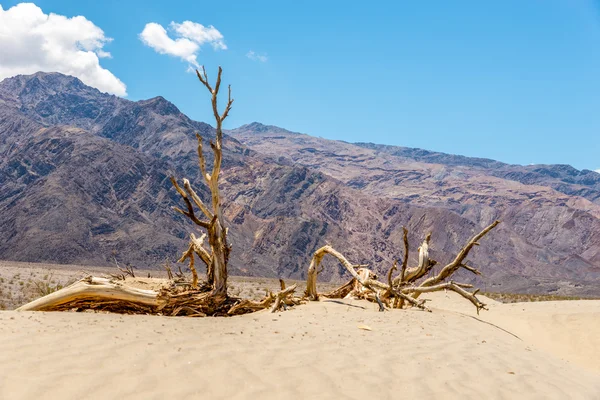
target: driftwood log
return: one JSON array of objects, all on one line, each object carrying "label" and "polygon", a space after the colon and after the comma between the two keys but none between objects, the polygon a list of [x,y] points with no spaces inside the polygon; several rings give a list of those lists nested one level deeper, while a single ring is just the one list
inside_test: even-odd
[{"label": "driftwood log", "polygon": [[139,289],[124,285],[120,281],[97,277],[87,277],[67,287],[35,300],[18,308],[17,311],[33,311],[56,310],[63,308],[73,308],[77,302],[95,301],[102,302],[120,301],[126,303],[130,303],[138,305],[142,307],[161,308],[165,303],[155,291]]}]

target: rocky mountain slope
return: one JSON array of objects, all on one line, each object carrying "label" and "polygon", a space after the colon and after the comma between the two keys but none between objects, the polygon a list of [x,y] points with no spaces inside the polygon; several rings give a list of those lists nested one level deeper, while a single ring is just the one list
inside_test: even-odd
[{"label": "rocky mountain slope", "polygon": [[[600,280],[598,174],[561,166],[519,167],[496,162],[394,147],[329,141],[253,123],[230,132],[226,140],[222,186],[233,245],[232,273],[239,274],[303,278],[313,250],[329,242],[357,263],[370,263],[378,272],[386,271],[394,259],[401,256],[401,228],[406,225],[410,230],[413,249],[427,232],[433,230],[433,257],[444,263],[479,228],[498,216],[505,222],[475,251],[471,261],[483,269],[486,289],[598,294]],[[202,197],[207,195],[197,176],[194,132],[210,139],[215,134],[209,125],[191,120],[162,97],[135,102],[102,93],[81,83],[78,79],[54,73],[39,73],[0,81],[0,259],[106,265],[114,254],[121,260],[156,267],[167,257],[174,259],[184,249],[191,226],[169,208],[179,202],[167,178],[172,174],[195,181]],[[338,279],[343,271],[331,261],[321,279]]]},{"label": "rocky mountain slope", "polygon": [[510,234],[508,240],[516,245],[517,259],[526,263],[503,267],[532,277],[565,276],[596,279],[600,265],[600,174],[592,171],[578,171],[571,167],[558,165],[524,166],[509,165],[495,161],[430,152],[426,150],[368,144],[354,144],[328,140],[291,132],[257,123],[253,123],[228,132],[240,141],[260,153],[269,155],[279,162],[288,162],[309,167],[335,178],[350,187],[377,198],[389,198],[406,204],[450,210],[480,226],[501,218],[504,227]]}]

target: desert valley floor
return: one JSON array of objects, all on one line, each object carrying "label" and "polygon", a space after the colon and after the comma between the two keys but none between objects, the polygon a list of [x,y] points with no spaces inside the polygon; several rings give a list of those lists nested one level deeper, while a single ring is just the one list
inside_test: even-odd
[{"label": "desert valley floor", "polygon": [[[502,304],[488,298],[489,309],[478,316],[471,304],[453,293],[430,294],[432,313],[414,310],[395,310],[379,313],[375,304],[354,300],[313,302],[276,314],[265,311],[232,318],[200,318],[140,316],[93,313],[0,312],[0,398],[13,399],[58,398],[126,398],[155,399],[191,397],[218,398],[394,398],[407,395],[412,398],[509,399],[596,399],[600,393],[600,300],[590,300]],[[257,279],[249,283],[234,279],[232,284],[237,291],[252,294],[256,288],[278,284]],[[15,271],[3,263],[2,272]]]}]

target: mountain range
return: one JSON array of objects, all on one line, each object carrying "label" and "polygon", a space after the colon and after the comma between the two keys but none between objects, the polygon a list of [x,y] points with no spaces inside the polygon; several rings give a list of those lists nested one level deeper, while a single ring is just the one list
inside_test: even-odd
[{"label": "mountain range", "polygon": [[[357,264],[367,263],[380,274],[387,271],[395,259],[402,257],[402,227],[407,226],[412,250],[411,263],[415,263],[416,248],[427,232],[432,232],[431,257],[442,263],[449,261],[467,239],[496,218],[503,222],[473,251],[470,262],[484,273],[482,277],[463,275],[465,281],[476,281],[488,290],[588,295],[600,295],[600,174],[563,165],[510,165],[496,161],[394,146],[326,140],[255,122],[226,132],[221,183],[225,216],[229,223],[232,247],[231,274],[291,278],[304,278],[312,252],[328,242]],[[208,124],[191,120],[161,96],[136,102],[99,92],[73,77],[55,73],[38,73],[0,81],[0,259],[93,265],[108,265],[114,259],[156,269],[168,258],[175,260],[184,249],[193,226],[170,208],[180,202],[169,181],[169,176],[187,177],[206,200],[208,193],[199,176],[195,148],[195,132],[210,140],[215,130]],[[320,280],[341,280],[344,269],[329,260]]]}]

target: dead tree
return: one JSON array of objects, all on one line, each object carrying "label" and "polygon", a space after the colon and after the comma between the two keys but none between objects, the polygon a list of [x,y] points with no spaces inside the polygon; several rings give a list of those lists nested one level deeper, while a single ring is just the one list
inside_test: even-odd
[{"label": "dead tree", "polygon": [[[206,284],[211,288],[213,296],[227,296],[227,266],[231,249],[227,239],[227,230],[223,215],[219,190],[219,177],[222,160],[222,124],[227,117],[234,101],[231,97],[231,86],[228,87],[228,101],[223,113],[219,113],[217,100],[221,85],[222,70],[219,66],[217,78],[214,88],[210,85],[204,66],[201,72],[196,69],[197,77],[211,94],[211,103],[216,125],[216,134],[215,141],[209,143],[214,156],[212,171],[208,172],[203,151],[203,141],[201,136],[197,133],[197,153],[201,175],[210,190],[212,210],[208,207],[196,193],[187,179],[183,179],[183,190],[175,177],[171,177],[171,182],[186,204],[186,211],[176,207],[175,209],[207,232],[197,239],[194,234],[190,234],[190,241],[188,249],[184,252],[179,262],[189,259],[189,266],[193,276],[192,288],[198,288],[198,276],[195,266],[194,259],[196,255],[207,267],[207,279]],[[194,203],[203,215],[199,217],[194,210]],[[208,250],[204,245],[205,236],[208,236]]]},{"label": "dead tree", "polygon": [[[472,267],[466,265],[464,261],[473,247],[479,244],[479,240],[500,223],[496,220],[475,236],[461,249],[452,262],[448,264],[436,275],[426,279],[419,283],[416,282],[425,276],[437,262],[429,258],[429,242],[432,234],[427,235],[419,250],[419,264],[413,268],[407,268],[408,258],[408,247],[407,230],[404,228],[404,244],[405,248],[404,257],[400,273],[396,278],[392,279],[392,274],[398,268],[395,262],[387,275],[387,283],[379,282],[368,273],[359,274],[359,270],[340,253],[328,245],[317,250],[314,254],[308,269],[306,296],[311,300],[319,300],[319,295],[316,288],[318,268],[324,256],[329,254],[337,258],[340,262],[352,276],[352,280],[334,291],[322,295],[326,297],[336,297],[340,298],[350,296],[374,300],[379,304],[381,312],[385,309],[383,304],[393,308],[402,308],[406,302],[422,309],[429,310],[422,301],[417,300],[422,293],[444,290],[454,291],[471,302],[476,308],[478,312],[487,306],[476,297],[479,289],[472,292],[465,290],[474,287],[469,284],[458,283],[448,279],[456,272],[462,268],[474,274],[481,275],[480,271]],[[357,291],[356,286],[357,282],[365,290]]]},{"label": "dead tree", "polygon": [[[122,270],[122,276],[111,279],[87,277],[64,289],[20,307],[19,310],[59,310],[87,308],[126,312],[156,313],[166,315],[183,315],[194,316],[217,315],[232,315],[259,310],[270,307],[275,311],[292,304],[298,304],[300,301],[291,297],[295,289],[295,285],[274,294],[269,294],[261,303],[230,297],[227,292],[228,265],[231,249],[227,239],[228,232],[223,215],[219,185],[219,178],[223,156],[222,151],[223,136],[222,125],[232,108],[231,86],[228,87],[228,100],[223,112],[218,111],[218,96],[221,86],[222,70],[219,66],[216,82],[213,88],[209,82],[204,66],[201,72],[196,70],[197,77],[211,95],[211,104],[216,124],[214,142],[209,142],[213,155],[212,170],[208,170],[201,136],[196,133],[198,162],[202,178],[205,182],[211,194],[210,205],[205,204],[193,188],[189,180],[184,178],[182,187],[174,176],[170,178],[173,185],[185,204],[185,208],[173,208],[188,218],[205,232],[198,237],[191,232],[188,248],[184,251],[179,263],[188,259],[192,280],[189,285],[182,285],[180,281],[185,278],[182,273],[177,274],[170,287],[157,291],[136,289],[125,284],[126,274],[134,278],[133,270]],[[196,257],[206,265],[206,281],[200,283],[195,261]],[[167,272],[173,277],[171,269],[167,266]],[[204,246],[207,239],[209,246]]]}]

